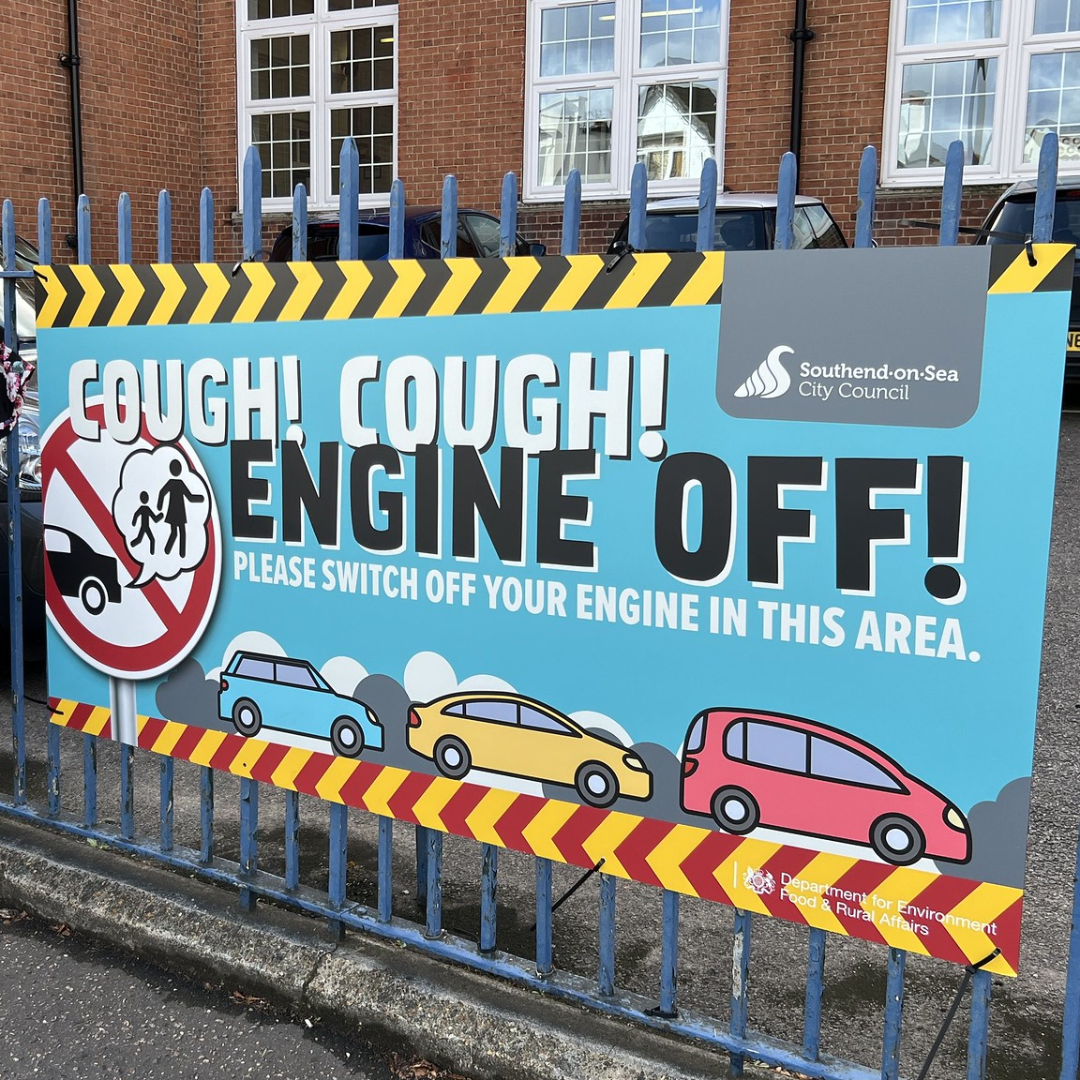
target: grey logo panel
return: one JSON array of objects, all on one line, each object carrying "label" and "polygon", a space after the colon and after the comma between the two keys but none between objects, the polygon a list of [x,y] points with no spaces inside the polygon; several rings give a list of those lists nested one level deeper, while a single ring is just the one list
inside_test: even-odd
[{"label": "grey logo panel", "polygon": [[944,428],[960,426],[972,417],[979,402],[990,251],[987,247],[732,253],[726,256],[718,349],[717,400],[722,409],[733,417]]}]

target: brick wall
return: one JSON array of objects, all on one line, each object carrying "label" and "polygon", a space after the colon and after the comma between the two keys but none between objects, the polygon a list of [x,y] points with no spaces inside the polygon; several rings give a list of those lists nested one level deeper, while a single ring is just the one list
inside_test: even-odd
[{"label": "brick wall", "polygon": [[[121,190],[130,193],[135,226],[135,260],[148,260],[157,254],[155,225],[159,190],[168,186],[174,199],[174,247],[178,257],[192,252],[197,229],[192,223],[192,206],[197,204],[202,155],[198,91],[198,31],[192,7],[166,0],[81,0],[79,7],[79,46],[85,191],[91,202],[95,256],[116,258],[116,201]],[[56,60],[68,50],[67,10],[63,0],[5,0],[0,48],[0,138],[5,160],[21,160],[14,176],[6,169],[2,194],[16,202],[19,232],[35,235],[37,198],[47,196],[52,204],[57,256],[64,254],[63,239],[74,227],[74,190],[68,72]]]},{"label": "brick wall", "polygon": [[[115,200],[122,189],[132,196],[138,260],[156,255],[155,220],[158,189],[168,186],[174,199],[174,256],[182,260],[196,257],[199,190],[206,184],[215,192],[216,257],[229,261],[240,253],[238,218],[235,0],[205,0],[180,6],[164,0],[79,0],[85,183],[94,211],[95,255],[115,257]],[[497,212],[504,173],[522,170],[526,0],[441,0],[436,9],[426,0],[399,0],[399,169],[410,203],[438,203],[445,174],[458,175],[461,203]],[[866,144],[880,145],[887,60],[888,4],[881,0],[809,0],[808,23],[816,35],[806,48],[800,190],[825,198],[848,235],[853,235],[859,155]],[[5,0],[0,22],[0,141],[7,164],[0,195],[16,201],[19,232],[34,235],[37,197],[45,194],[52,202],[59,257],[64,235],[74,230],[68,73],[56,60],[67,48],[66,0]],[[734,190],[775,189],[779,159],[789,147],[794,14],[792,0],[741,0],[733,6],[730,31],[730,66],[723,159],[724,182]],[[907,218],[938,219],[940,196],[932,191],[880,191],[876,232],[881,244],[934,242],[932,230],[903,228],[896,223]],[[587,202],[584,209],[581,251],[602,251],[626,210],[623,202]],[[561,204],[521,206],[520,231],[558,251],[561,231]],[[964,222],[975,224],[1000,188],[968,188]],[[284,219],[267,217],[264,233],[270,242]]]}]

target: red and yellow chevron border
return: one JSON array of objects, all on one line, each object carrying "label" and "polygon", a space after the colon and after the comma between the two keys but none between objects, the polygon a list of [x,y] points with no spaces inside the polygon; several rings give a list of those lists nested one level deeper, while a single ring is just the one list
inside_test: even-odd
[{"label": "red and yellow chevron border", "polygon": [[[977,882],[751,838],[483,786],[206,729],[142,715],[138,719],[138,745],[144,749],[429,828],[585,868],[604,860],[603,872],[814,927],[960,963],[973,963],[1000,947],[1001,955],[985,967],[993,973],[1014,976],[1018,966],[1022,890]],[[53,723],[92,735],[111,737],[111,714],[107,708],[52,698]]]}]

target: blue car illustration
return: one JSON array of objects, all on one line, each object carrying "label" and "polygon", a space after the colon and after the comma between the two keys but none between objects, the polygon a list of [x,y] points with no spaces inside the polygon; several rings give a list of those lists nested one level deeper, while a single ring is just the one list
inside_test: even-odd
[{"label": "blue car illustration", "polygon": [[383,750],[383,729],[378,719],[368,707],[352,698],[336,694],[312,664],[304,660],[237,651],[220,677],[219,716],[224,720],[230,720],[240,734],[249,737],[256,735],[264,726],[297,734],[329,739],[335,753],[347,757],[357,757],[365,748]]}]

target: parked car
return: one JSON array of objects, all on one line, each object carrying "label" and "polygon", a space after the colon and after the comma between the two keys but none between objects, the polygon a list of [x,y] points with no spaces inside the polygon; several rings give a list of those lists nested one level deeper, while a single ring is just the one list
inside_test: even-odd
[{"label": "parked car", "polygon": [[718,708],[700,712],[691,723],[684,744],[681,802],[685,811],[710,816],[724,831],[742,836],[761,826],[869,846],[887,863],[907,866],[925,856],[964,864],[970,857],[970,827],[958,808],[933,789],[909,774],[887,755],[850,734],[804,718],[775,713]]},{"label": "parked car", "polygon": [[546,704],[518,695],[491,692],[449,695],[424,704],[415,704],[409,709],[406,742],[412,752],[432,760],[441,773],[457,780],[474,768],[538,781],[574,786],[584,803],[605,808],[621,796],[638,799],[650,798],[653,780],[642,759],[623,745],[594,734]]},{"label": "parked car", "polygon": [[[441,208],[434,206],[407,206],[404,217],[404,257],[416,259],[436,259],[440,257],[441,229]],[[457,255],[463,257],[498,257],[500,249],[500,219],[481,211],[470,209],[458,209]],[[365,260],[380,260],[389,258],[389,212],[360,219],[358,230],[358,258]],[[307,252],[309,261],[337,260],[339,251],[339,222],[335,220],[309,221]],[[277,236],[269,257],[270,262],[284,262],[292,260],[293,230],[290,224]],[[543,256],[546,251],[545,245],[528,240],[518,234],[515,255]]]},{"label": "parked car", "polygon": [[[1011,186],[999,197],[979,228],[974,244],[1023,243],[1030,239],[1033,227],[1036,190],[1036,180],[1021,181]],[[1058,180],[1052,238],[1054,242],[1080,244],[1080,176],[1069,179],[1063,178]],[[1066,351],[1065,383],[1080,384],[1080,252],[1078,250],[1074,273]]]},{"label": "parked car", "polygon": [[379,720],[368,707],[352,698],[337,694],[315,668],[305,660],[237,651],[219,678],[219,715],[222,720],[231,720],[237,731],[247,737],[255,736],[264,726],[298,734],[328,739],[335,753],[347,757],[356,757],[366,748],[383,750],[383,730]]},{"label": "parked car", "polygon": [[[717,250],[768,250],[774,246],[777,198],[773,193],[726,193],[717,196],[713,247]],[[698,197],[679,197],[652,201],[646,205],[644,251],[676,252],[697,250],[698,216]],[[848,246],[842,232],[822,201],[808,196],[797,196],[795,201],[794,248],[842,248]],[[609,245],[609,255],[628,250],[629,214],[617,229]]]},{"label": "parked car", "polygon": [[[41,490],[40,429],[36,376],[27,387],[19,425],[18,453],[19,459],[18,473],[21,501],[21,544],[25,641],[29,653],[36,654],[43,651],[45,628],[44,567]],[[4,311],[0,303],[0,339],[16,349],[24,360],[37,361],[36,343],[35,284],[32,278],[16,279],[16,332],[13,339],[4,326]],[[0,626],[9,626],[7,615],[9,603],[7,485],[8,467],[6,438],[0,438],[0,552]],[[38,250],[27,239],[16,236],[16,269],[31,270],[38,262]],[[0,266],[4,256],[0,248]]]}]

